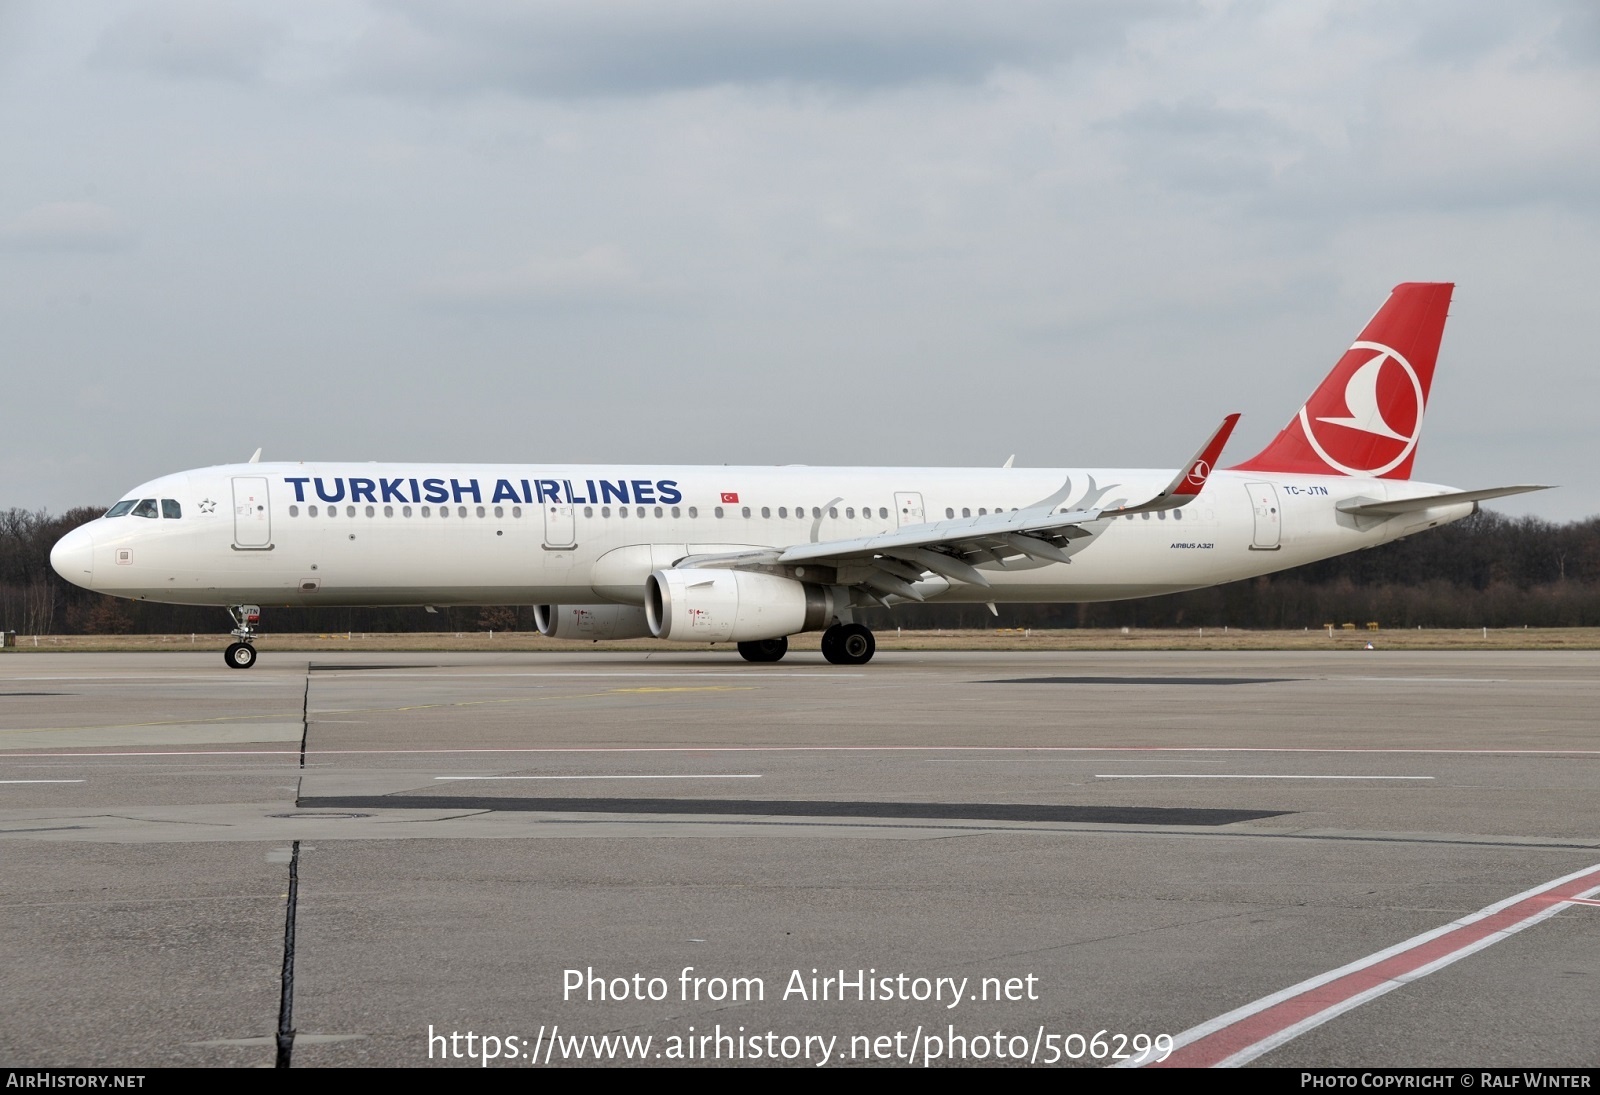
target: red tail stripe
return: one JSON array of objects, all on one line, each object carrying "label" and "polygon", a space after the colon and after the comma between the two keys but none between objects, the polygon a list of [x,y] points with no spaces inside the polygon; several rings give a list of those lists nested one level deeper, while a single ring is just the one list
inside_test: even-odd
[{"label": "red tail stripe", "polygon": [[1235,470],[1409,479],[1453,288],[1453,283],[1406,283],[1398,286],[1288,425],[1260,452]]}]

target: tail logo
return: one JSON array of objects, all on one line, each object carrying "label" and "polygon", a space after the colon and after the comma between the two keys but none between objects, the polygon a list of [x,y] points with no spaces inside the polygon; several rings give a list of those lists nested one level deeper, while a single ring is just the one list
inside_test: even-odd
[{"label": "tail logo", "polygon": [[1396,350],[1378,342],[1356,341],[1345,354],[1335,374],[1351,367],[1343,389],[1342,406],[1319,390],[1301,410],[1298,418],[1311,447],[1330,468],[1351,476],[1381,476],[1399,466],[1415,450],[1420,434],[1425,400],[1421,381],[1412,365]]},{"label": "tail logo", "polygon": [[1198,460],[1191,468],[1186,478],[1187,482],[1194,486],[1199,487],[1203,485],[1210,473],[1210,465],[1204,460]]}]

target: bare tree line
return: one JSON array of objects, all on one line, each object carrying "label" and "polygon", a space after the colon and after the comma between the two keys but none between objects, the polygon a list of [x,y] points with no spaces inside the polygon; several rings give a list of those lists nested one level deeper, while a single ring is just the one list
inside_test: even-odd
[{"label": "bare tree line", "polygon": [[[1487,511],[1459,523],[1383,546],[1267,576],[1170,596],[1098,604],[1001,606],[998,620],[981,605],[912,605],[870,612],[865,622],[875,627],[987,628],[997,626],[1069,627],[1238,627],[1285,630],[1376,621],[1384,628],[1539,627],[1600,626],[1600,517],[1560,525],[1533,517],[1513,518]],[[81,506],[58,516],[14,508],[0,512],[0,628],[24,634],[221,633],[228,627],[223,610],[127,601],[86,591],[60,579],[49,565],[49,549],[70,529],[99,516],[104,510]],[[277,632],[527,630],[533,627],[529,606],[445,609],[436,614],[417,608],[271,608],[265,617],[269,629]]]}]

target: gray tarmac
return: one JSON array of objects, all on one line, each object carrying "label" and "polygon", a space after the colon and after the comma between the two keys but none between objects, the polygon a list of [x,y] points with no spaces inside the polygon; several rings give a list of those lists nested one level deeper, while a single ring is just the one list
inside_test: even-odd
[{"label": "gray tarmac", "polygon": [[[490,1034],[504,1066],[577,1064],[574,1036],[651,1038],[640,1064],[721,1051],[720,1063],[818,1065],[830,1066],[905,1064],[910,1045],[981,1035],[987,1064],[1045,1035],[1172,1035],[1600,862],[1600,654],[1589,652],[882,653],[867,667],[832,667],[813,654],[755,667],[724,651],[671,654],[278,654],[266,640],[256,669],[229,671],[215,654],[0,654],[0,953],[6,969],[0,1064],[32,1066],[272,1065],[279,1026],[294,1029],[293,1065],[475,1065]],[[1575,904],[1277,1045],[1253,1064],[1293,1066],[1600,1066],[1600,905]],[[814,977],[888,979],[891,999],[811,999]],[[291,862],[296,875],[291,1013],[281,1011]],[[943,986],[943,999],[905,999],[920,977]]]}]

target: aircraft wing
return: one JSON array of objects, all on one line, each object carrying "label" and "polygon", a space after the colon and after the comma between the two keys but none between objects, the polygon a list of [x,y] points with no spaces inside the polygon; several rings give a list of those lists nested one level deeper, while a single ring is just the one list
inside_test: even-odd
[{"label": "aircraft wing", "polygon": [[838,572],[839,584],[867,587],[878,600],[885,594],[920,601],[925,595],[913,585],[929,572],[945,579],[986,587],[992,584],[976,565],[1020,556],[1042,561],[1065,563],[1096,532],[1086,526],[1103,518],[1182,507],[1199,495],[1240,415],[1230,414],[1165,489],[1139,505],[1055,511],[1054,507],[1036,507],[921,524],[871,536],[738,553],[689,557],[678,564],[682,567],[759,568],[801,566],[833,567]]},{"label": "aircraft wing", "polygon": [[1475,502],[1551,488],[1545,485],[1517,485],[1468,491],[1445,492],[1435,495],[1383,501],[1363,502],[1356,498],[1335,507],[1343,512],[1358,516],[1390,517],[1437,507],[1467,502]]}]

